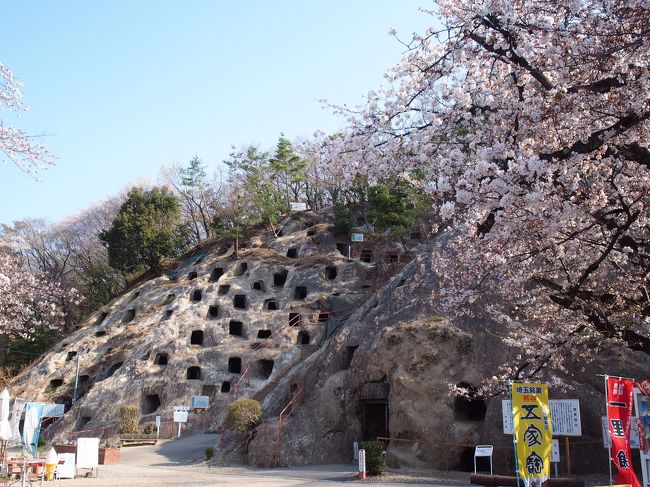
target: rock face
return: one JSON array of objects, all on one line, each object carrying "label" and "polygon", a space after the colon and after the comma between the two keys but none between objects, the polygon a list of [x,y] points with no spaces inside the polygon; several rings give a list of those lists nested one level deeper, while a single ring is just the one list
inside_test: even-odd
[{"label": "rock face", "polygon": [[[497,366],[512,353],[499,339],[501,327],[479,312],[474,317],[453,324],[436,313],[436,278],[430,252],[424,252],[385,285],[348,319],[339,332],[297,369],[291,370],[264,400],[267,421],[260,426],[248,450],[249,461],[259,466],[294,465],[329,462],[352,462],[354,442],[389,436],[387,460],[393,467],[455,469],[473,471],[473,447],[478,444],[495,444],[495,468],[502,473],[513,473],[512,437],[502,434],[501,397],[485,400],[468,400],[450,396],[448,386],[454,384],[469,387],[477,385],[483,377],[492,375]],[[585,371],[584,364],[575,364],[575,376],[562,378],[569,388],[550,387],[550,398],[580,398],[583,437],[570,440],[571,470],[575,473],[607,472],[607,452],[602,446],[601,417],[604,413],[603,379],[595,374],[602,373],[650,378],[650,362],[645,354],[609,350],[604,346],[597,359]],[[277,405],[287,403],[292,391],[301,391],[293,408],[285,412],[280,423]],[[566,447],[563,443],[561,468],[566,470]]]},{"label": "rock face", "polygon": [[[501,327],[480,313],[482,302],[473,317],[452,322],[439,314],[435,299],[437,280],[432,257],[438,244],[409,240],[414,255],[406,251],[402,243],[386,241],[354,245],[348,262],[348,242],[335,239],[328,219],[305,214],[286,221],[280,237],[253,237],[236,258],[231,249],[217,245],[189,256],[173,273],[145,282],[112,302],[20,376],[11,394],[31,400],[71,403],[77,358],[79,362],[78,399],[67,413],[47,431],[51,436],[82,429],[115,435],[120,405],[135,404],[141,409],[143,423],[159,415],[171,426],[172,405],[190,405],[192,396],[208,395],[212,406],[205,413],[191,412],[187,430],[203,431],[220,425],[229,403],[242,396],[262,400],[265,420],[257,429],[244,460],[256,466],[295,465],[352,461],[354,441],[388,437],[388,463],[396,467],[473,469],[473,446],[483,443],[495,445],[495,468],[502,473],[512,472],[512,439],[502,433],[501,397],[485,400],[455,398],[449,394],[449,384],[474,387],[512,353],[500,340]],[[596,373],[650,378],[650,362],[646,354],[617,351],[604,345],[595,362],[583,371],[584,364],[575,364],[576,375],[561,378],[570,388],[551,387],[551,398],[580,398],[583,436],[570,446],[573,473],[606,471],[606,451],[602,446],[600,418],[604,413],[603,380]],[[235,440],[218,451],[222,458],[232,460]]]},{"label": "rock face", "polygon": [[[196,429],[205,429],[220,423],[227,404],[238,397],[251,396],[298,364],[326,339],[328,327],[335,323],[333,307],[343,309],[362,298],[375,281],[375,266],[346,258],[340,252],[328,221],[313,215],[302,215],[286,222],[280,237],[255,237],[235,256],[230,246],[216,245],[209,249],[197,251],[182,262],[174,272],[143,283],[112,302],[89,319],[18,378],[12,394],[29,400],[63,403],[72,408],[47,431],[51,435],[78,430],[100,431],[104,434],[115,434],[120,405],[133,404],[140,408],[143,422],[153,421],[156,415],[171,423],[173,405],[191,405],[192,396],[208,395],[212,406],[207,414],[191,413],[188,425]],[[77,360],[79,364],[79,378],[74,405],[73,400]]]}]

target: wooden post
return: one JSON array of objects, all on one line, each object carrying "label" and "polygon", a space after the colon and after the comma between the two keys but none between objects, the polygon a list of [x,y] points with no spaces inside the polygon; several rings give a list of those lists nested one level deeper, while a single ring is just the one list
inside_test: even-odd
[{"label": "wooden post", "polygon": [[565,438],[565,451],[567,470],[567,474],[571,476],[571,464],[570,447],[569,438],[567,435]]}]

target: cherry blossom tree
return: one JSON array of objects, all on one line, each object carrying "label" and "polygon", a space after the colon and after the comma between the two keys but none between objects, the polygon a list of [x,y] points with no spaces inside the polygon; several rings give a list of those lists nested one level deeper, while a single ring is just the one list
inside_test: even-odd
[{"label": "cherry blossom tree", "polygon": [[62,325],[65,314],[64,309],[60,306],[61,302],[79,301],[80,297],[75,289],[64,289],[57,284],[33,273],[21,266],[17,259],[6,253],[0,253],[0,332],[3,336],[28,338],[36,332],[38,328],[45,326],[55,329]]},{"label": "cherry blossom tree", "polygon": [[366,104],[357,110],[337,109],[350,119],[344,147],[338,149],[351,177],[370,160],[369,177],[379,179],[401,171],[424,170],[441,217],[441,230],[453,227],[436,251],[442,281],[434,300],[455,317],[481,306],[505,326],[493,333],[502,333],[504,341],[520,350],[517,360],[504,365],[500,373],[487,381],[483,393],[507,379],[531,379],[545,372],[566,371],[570,360],[590,359],[603,347],[621,346],[650,355],[650,137],[650,4],[642,0],[440,0],[432,13],[436,26],[411,41],[401,62],[387,74],[387,85],[369,95]]},{"label": "cherry blossom tree", "polygon": [[[8,161],[12,162],[22,170],[34,176],[40,171],[53,164],[53,158],[44,146],[34,141],[33,137],[18,128],[6,124],[0,116],[0,150]],[[16,80],[12,71],[0,62],[0,111],[24,112],[28,109],[22,102],[21,84]]]}]

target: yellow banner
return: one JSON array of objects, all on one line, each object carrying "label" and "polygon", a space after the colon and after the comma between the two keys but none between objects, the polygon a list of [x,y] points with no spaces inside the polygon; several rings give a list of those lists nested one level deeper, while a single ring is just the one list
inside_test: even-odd
[{"label": "yellow banner", "polygon": [[552,428],[548,403],[548,388],[546,384],[512,383],[512,396],[513,418],[519,475],[526,481],[526,485],[533,486],[538,486],[550,477],[550,461],[552,441]]}]

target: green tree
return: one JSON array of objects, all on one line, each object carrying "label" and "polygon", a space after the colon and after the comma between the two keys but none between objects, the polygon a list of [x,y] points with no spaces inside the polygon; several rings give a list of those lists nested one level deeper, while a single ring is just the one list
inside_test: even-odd
[{"label": "green tree", "polygon": [[180,213],[179,203],[174,195],[166,188],[153,187],[150,191],[136,187],[129,192],[110,228],[100,233],[99,238],[107,246],[110,266],[126,273],[140,272],[149,267],[156,267],[164,257],[176,255],[182,250],[184,239],[178,228]]},{"label": "green tree", "polygon": [[288,209],[290,201],[299,201],[303,190],[307,180],[306,176],[307,162],[296,153],[290,140],[285,137],[282,133],[277,144],[275,153],[269,162],[269,167],[273,174],[275,179],[281,186],[281,190],[284,194],[286,208]]},{"label": "green tree", "polygon": [[229,160],[224,161],[229,168],[233,194],[237,195],[236,227],[245,227],[260,224],[268,224],[273,231],[287,209],[282,194],[273,183],[274,173],[271,168],[268,153],[259,151],[256,147],[248,147],[243,150],[231,153]]},{"label": "green tree", "polygon": [[430,204],[430,198],[426,196],[409,180],[401,177],[373,185],[368,188],[368,202],[371,208],[367,213],[367,220],[378,232],[389,231],[394,234],[398,235],[408,232],[415,225],[417,221],[425,216],[427,208]]}]

